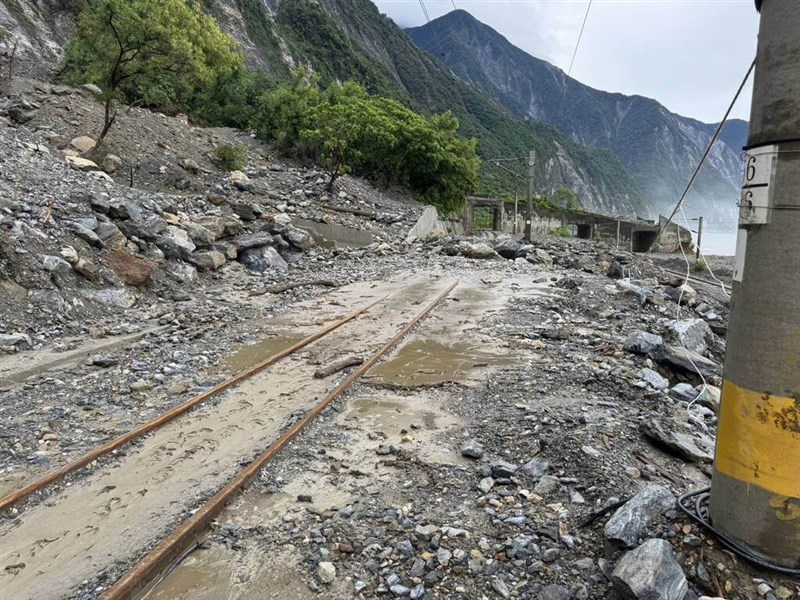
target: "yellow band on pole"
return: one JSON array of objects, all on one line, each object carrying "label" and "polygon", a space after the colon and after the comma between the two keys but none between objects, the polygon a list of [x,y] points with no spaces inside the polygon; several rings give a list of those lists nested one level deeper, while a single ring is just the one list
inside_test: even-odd
[{"label": "yellow band on pole", "polygon": [[719,425],[716,447],[715,467],[719,471],[737,480],[756,485],[773,493],[792,498],[800,498],[800,400],[756,392],[739,387],[727,380],[723,385]]}]

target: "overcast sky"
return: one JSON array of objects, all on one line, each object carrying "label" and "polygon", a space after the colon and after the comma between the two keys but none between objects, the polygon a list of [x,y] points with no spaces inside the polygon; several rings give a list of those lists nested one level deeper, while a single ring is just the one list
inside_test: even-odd
[{"label": "overcast sky", "polygon": [[[752,0],[594,0],[572,72],[573,77],[594,88],[655,98],[672,111],[708,122],[719,122],[755,54],[759,19]],[[455,4],[504,35],[510,42],[536,57],[546,60],[567,71],[589,0],[454,0]],[[426,23],[419,0],[374,0],[380,9],[402,27],[416,26]],[[452,0],[424,0],[431,20],[454,9]],[[751,88],[748,84],[732,114],[748,120]]]}]

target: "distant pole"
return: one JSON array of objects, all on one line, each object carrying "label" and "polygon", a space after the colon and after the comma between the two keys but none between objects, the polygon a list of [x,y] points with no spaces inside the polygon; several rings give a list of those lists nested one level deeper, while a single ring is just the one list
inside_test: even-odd
[{"label": "distant pole", "polygon": [[701,216],[698,220],[698,234],[696,248],[696,261],[700,261],[701,247],[702,236],[703,226],[703,217]]},{"label": "distant pole", "polygon": [[534,183],[535,167],[535,162],[536,158],[534,149],[529,152],[528,164],[529,168],[528,179],[527,209],[525,229],[525,239],[529,244],[532,240],[532,228],[533,206]]},{"label": "distant pole", "polygon": [[800,90],[800,13],[798,3],[781,0],[757,0],[761,12],[752,106],[745,160],[745,174],[740,203],[738,239],[733,276],[733,293],[726,344],[724,374],[708,514],[715,529],[775,565],[797,569],[800,563],[800,405],[800,226]]},{"label": "distant pole", "polygon": [[515,191],[514,206],[514,222],[513,233],[516,235],[518,232],[518,193],[519,192]]},{"label": "distant pole", "polygon": [[620,242],[620,236],[621,222],[618,218],[617,220],[616,227],[616,247],[619,248]]}]

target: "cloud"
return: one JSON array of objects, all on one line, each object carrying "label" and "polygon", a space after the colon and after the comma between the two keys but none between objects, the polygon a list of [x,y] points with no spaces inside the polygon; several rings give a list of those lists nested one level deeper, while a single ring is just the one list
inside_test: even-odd
[{"label": "cloud", "polygon": [[[595,88],[655,98],[672,111],[708,122],[719,121],[755,54],[759,18],[752,0],[594,0],[572,74],[577,79]],[[455,0],[455,5],[498,31],[513,43],[533,55],[567,70],[589,0]],[[380,9],[403,27],[425,24],[425,18],[418,0],[374,0]],[[451,0],[425,0],[424,4],[432,20],[452,10]],[[748,119],[751,89],[748,85],[733,113],[734,117]]]}]

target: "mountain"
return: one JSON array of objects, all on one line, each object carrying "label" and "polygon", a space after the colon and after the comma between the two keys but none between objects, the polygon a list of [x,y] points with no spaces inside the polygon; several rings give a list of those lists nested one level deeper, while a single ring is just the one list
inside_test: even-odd
[{"label": "mountain", "polygon": [[[538,154],[537,192],[550,193],[561,187],[572,188],[587,208],[612,214],[636,212],[647,215],[652,206],[612,151],[586,147],[545,124],[520,118],[487,95],[452,74],[446,65],[420,48],[389,18],[381,14],[369,0],[202,0],[207,11],[216,16],[221,26],[238,40],[251,66],[261,69],[277,82],[287,79],[292,69],[304,64],[319,74],[323,83],[353,79],[365,84],[371,92],[392,97],[423,113],[451,111],[460,119],[462,135],[478,138],[480,151],[486,157],[525,156],[533,148]],[[70,17],[71,0],[0,0],[0,53],[16,40],[20,42],[18,60],[27,73],[29,63],[40,63],[40,49],[50,53],[45,64],[59,64],[50,54],[60,54],[66,41],[64,21]],[[481,180],[482,192],[524,191],[524,184],[485,164]]]},{"label": "mountain", "polygon": [[[423,26],[406,30],[416,44],[447,64],[456,76],[492,97],[517,116],[551,124],[575,141],[597,148],[611,150],[621,161],[637,184],[661,212],[671,210],[684,188],[697,161],[704,151],[716,126],[672,113],[653,99],[597,90],[568,77],[562,70],[521,50],[496,31],[472,17],[468,12],[458,9]],[[737,120],[726,124],[720,143],[716,144],[710,157],[687,199],[687,212],[708,217],[728,218],[735,214],[741,179],[740,149],[746,136],[747,122]]]}]

